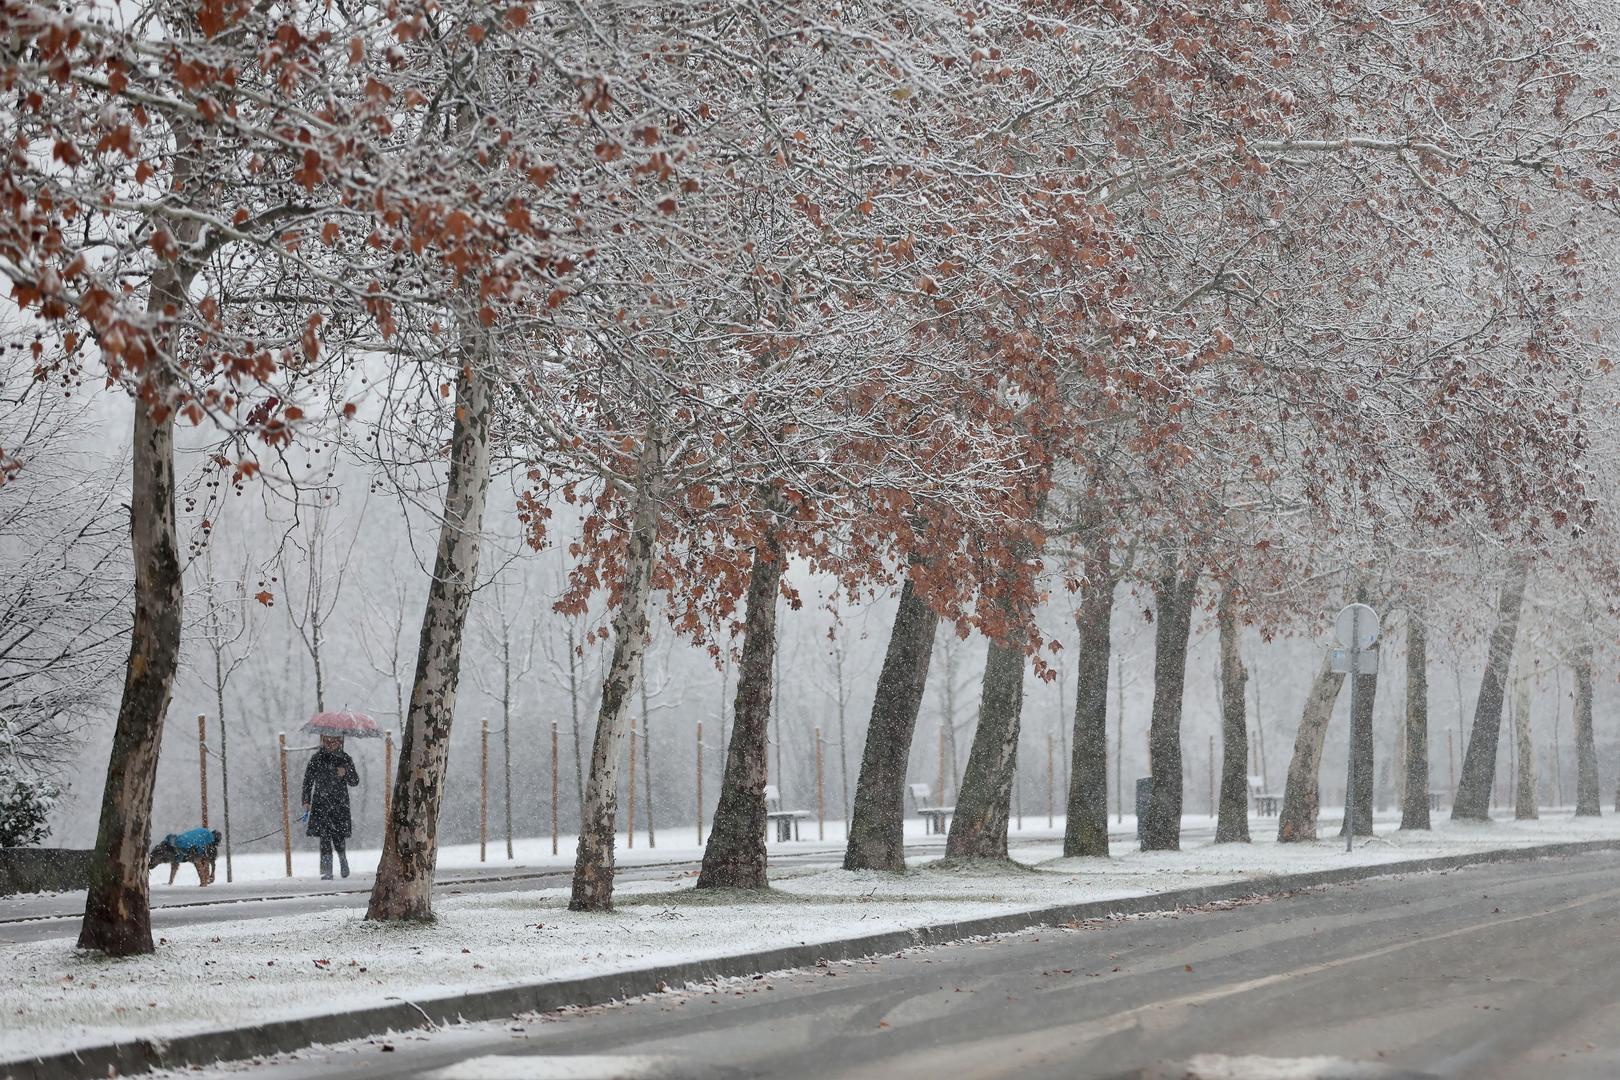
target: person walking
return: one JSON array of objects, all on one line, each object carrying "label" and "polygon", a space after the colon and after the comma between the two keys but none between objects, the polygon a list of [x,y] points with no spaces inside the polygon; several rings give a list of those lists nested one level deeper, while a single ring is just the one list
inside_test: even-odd
[{"label": "person walking", "polygon": [[347,838],[353,833],[348,788],[358,786],[359,778],[353,760],[343,749],[344,741],[341,736],[321,735],[320,747],[307,763],[302,786],[302,803],[308,819],[307,835],[320,838],[320,867],[322,880],[332,880],[334,850],[338,858],[342,877],[347,878],[350,872],[345,850]]}]

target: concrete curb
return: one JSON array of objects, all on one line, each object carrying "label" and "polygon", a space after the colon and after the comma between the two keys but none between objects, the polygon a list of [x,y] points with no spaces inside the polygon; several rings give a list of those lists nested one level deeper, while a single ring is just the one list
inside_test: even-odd
[{"label": "concrete curb", "polygon": [[54,1080],[65,1077],[102,1077],[202,1065],[292,1051],[317,1043],[329,1043],[455,1022],[499,1019],[519,1013],[607,1003],[694,983],[898,952],[910,948],[1075,921],[1199,906],[1215,902],[1394,875],[1620,850],[1620,839],[1559,843],[1251,879],[1140,896],[1011,913],[821,943],[787,947],[698,961],[556,981],[515,985],[319,1016],[174,1037],[127,1040],[32,1058],[0,1062],[0,1075],[12,1080]]}]

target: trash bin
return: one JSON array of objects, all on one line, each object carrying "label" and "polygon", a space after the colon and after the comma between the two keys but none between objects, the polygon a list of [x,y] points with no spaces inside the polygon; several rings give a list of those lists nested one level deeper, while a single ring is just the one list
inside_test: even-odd
[{"label": "trash bin", "polygon": [[1137,820],[1137,837],[1139,844],[1144,843],[1145,833],[1145,821],[1148,814],[1152,790],[1152,781],[1151,777],[1137,779],[1135,791],[1135,809]]}]

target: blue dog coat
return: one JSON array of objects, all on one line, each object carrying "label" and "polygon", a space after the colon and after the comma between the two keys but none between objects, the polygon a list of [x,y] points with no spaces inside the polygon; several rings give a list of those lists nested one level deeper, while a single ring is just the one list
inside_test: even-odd
[{"label": "blue dog coat", "polygon": [[181,858],[187,859],[205,854],[208,848],[214,844],[214,835],[211,830],[199,827],[168,838]]}]

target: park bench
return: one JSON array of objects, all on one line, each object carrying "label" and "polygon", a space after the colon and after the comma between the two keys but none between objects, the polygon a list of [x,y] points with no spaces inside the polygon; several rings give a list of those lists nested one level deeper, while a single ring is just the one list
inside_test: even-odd
[{"label": "park bench", "polygon": [[930,806],[931,793],[928,784],[917,783],[907,786],[917,813],[924,818],[926,831],[931,834],[942,834],[947,831],[950,818],[954,812],[954,806]]},{"label": "park bench", "polygon": [[1260,816],[1277,816],[1280,812],[1281,796],[1276,794],[1264,791],[1264,782],[1262,777],[1250,775],[1248,779],[1250,793],[1255,813]]},{"label": "park bench", "polygon": [[793,810],[784,810],[780,808],[781,799],[778,788],[774,785],[766,785],[764,791],[767,807],[767,819],[774,827],[777,841],[799,840],[799,822],[811,816],[809,811]]},{"label": "park bench", "polygon": [[1430,812],[1438,812],[1441,808],[1443,793],[1435,790],[1430,790],[1426,792],[1429,806]]}]

